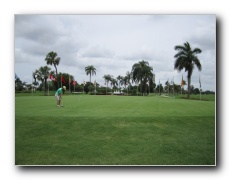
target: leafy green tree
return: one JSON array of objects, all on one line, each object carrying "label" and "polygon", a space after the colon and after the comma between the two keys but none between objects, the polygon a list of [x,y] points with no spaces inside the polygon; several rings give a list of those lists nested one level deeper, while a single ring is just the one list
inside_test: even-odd
[{"label": "leafy green tree", "polygon": [[156,88],[156,92],[160,94],[160,96],[163,91],[163,87],[161,83],[160,85],[158,84]]},{"label": "leafy green tree", "polygon": [[194,90],[194,86],[192,85],[190,86],[190,90],[191,92],[190,93],[192,94]]},{"label": "leafy green tree", "polygon": [[67,73],[58,73],[56,81],[54,81],[54,83],[61,84],[63,85],[61,86],[66,86],[67,90],[68,90],[67,93],[70,89],[71,92],[73,90],[74,86],[72,83],[74,79],[75,78],[71,75]]},{"label": "leafy green tree", "polygon": [[167,82],[166,80],[164,90],[169,93],[170,88],[170,84],[168,80]]},{"label": "leafy green tree", "polygon": [[[56,52],[51,51],[51,52],[48,53],[45,59],[45,60],[48,66],[49,65],[54,65],[56,74],[56,79],[58,74],[57,67],[59,64],[61,59]],[[57,86],[59,87],[59,82]]]},{"label": "leafy green tree", "polygon": [[85,67],[85,69],[86,75],[90,75],[90,84],[91,82],[91,77],[92,75],[96,75],[96,68],[92,65]]},{"label": "leafy green tree", "polygon": [[181,85],[175,84],[175,89],[176,93],[180,93],[181,91]]},{"label": "leafy green tree", "polygon": [[197,67],[200,72],[202,68],[199,58],[198,60],[197,54],[199,54],[203,51],[202,50],[198,48],[192,49],[189,43],[187,42],[182,46],[183,45],[178,45],[174,47],[175,50],[179,52],[173,57],[176,58],[174,65],[174,69],[177,69],[178,71],[182,71],[180,70],[185,69],[185,73],[187,70],[188,76],[187,74],[188,82],[188,99],[190,96],[190,91],[191,77],[195,66]]},{"label": "leafy green tree", "polygon": [[83,84],[76,84],[75,91],[78,92],[82,92],[83,90]]},{"label": "leafy green tree", "polygon": [[199,94],[200,92],[201,91],[197,88],[196,87],[193,91],[193,94]]},{"label": "leafy green tree", "polygon": [[83,83],[81,84],[85,93],[88,94],[89,91],[90,93],[92,84],[93,83],[87,82],[86,81],[85,86]]}]

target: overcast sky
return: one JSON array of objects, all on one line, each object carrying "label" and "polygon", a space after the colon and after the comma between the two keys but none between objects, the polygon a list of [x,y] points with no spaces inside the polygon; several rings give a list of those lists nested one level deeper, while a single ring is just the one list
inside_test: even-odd
[{"label": "overcast sky", "polygon": [[[118,75],[125,76],[127,71],[131,71],[133,64],[143,60],[148,61],[150,66],[152,66],[156,79],[156,84],[160,81],[164,86],[167,79],[171,81],[174,77],[175,84],[180,84],[182,75],[187,82],[187,73],[183,71],[179,72],[174,70],[175,54],[178,52],[174,50],[174,45],[183,45],[186,41],[189,42],[192,48],[200,48],[203,52],[197,55],[202,65],[202,70],[200,73],[195,66],[193,73],[191,84],[195,87],[199,88],[199,76],[201,77],[202,89],[215,91],[216,85],[216,15],[15,15],[15,72],[21,80],[30,84],[32,81],[32,72],[42,66],[46,66],[45,58],[49,51],[55,51],[61,59],[60,63],[58,67],[58,72],[68,73],[74,76],[78,83],[85,81],[89,81],[89,76],[85,75],[85,66],[93,65],[96,69],[96,75],[92,76],[92,81],[96,80],[100,85],[104,84],[103,75],[108,74],[113,75],[115,79]],[[50,66],[52,70],[55,70],[53,66]]]}]

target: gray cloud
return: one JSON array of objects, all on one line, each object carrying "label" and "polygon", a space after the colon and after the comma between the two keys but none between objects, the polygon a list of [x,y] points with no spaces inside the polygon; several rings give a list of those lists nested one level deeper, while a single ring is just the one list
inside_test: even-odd
[{"label": "gray cloud", "polygon": [[[197,26],[194,30],[194,31],[188,39],[188,41],[199,47],[204,51],[215,51],[216,41],[216,25],[215,21],[210,21],[212,22],[199,22],[198,21]],[[215,18],[214,16],[213,18]]]},{"label": "gray cloud", "polygon": [[106,48],[101,46],[102,45],[94,45],[96,46],[92,46],[87,48],[82,51],[84,52],[81,52],[81,55],[84,59],[85,57],[92,58],[113,58],[114,54],[112,51]]}]

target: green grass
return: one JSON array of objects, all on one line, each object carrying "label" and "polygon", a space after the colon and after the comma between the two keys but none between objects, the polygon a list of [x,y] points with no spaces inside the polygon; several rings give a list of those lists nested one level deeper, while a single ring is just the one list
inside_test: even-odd
[{"label": "green grass", "polygon": [[215,101],[204,101],[164,98],[155,96],[145,97],[72,95],[63,96],[63,108],[57,108],[54,96],[24,96],[15,97],[15,164],[18,165],[215,165]]}]

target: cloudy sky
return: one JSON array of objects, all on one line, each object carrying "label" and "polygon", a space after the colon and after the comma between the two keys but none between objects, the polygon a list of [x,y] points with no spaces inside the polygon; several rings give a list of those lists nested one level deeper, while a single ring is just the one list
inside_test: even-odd
[{"label": "cloudy sky", "polygon": [[[45,58],[48,52],[55,51],[61,59],[60,63],[58,67],[58,72],[68,73],[74,76],[78,83],[82,83],[84,80],[89,81],[89,77],[85,72],[85,67],[92,64],[96,69],[96,75],[92,76],[92,81],[96,80],[100,85],[104,84],[103,75],[108,74],[113,75],[115,79],[118,75],[125,76],[127,71],[131,71],[133,64],[143,60],[148,61],[149,65],[153,67],[153,71],[156,77],[156,83],[160,81],[164,85],[167,80],[171,81],[174,77],[175,84],[180,84],[182,76],[186,79],[187,73],[183,71],[179,72],[174,70],[175,54],[178,52],[174,50],[174,45],[183,45],[187,40],[193,48],[199,47],[202,51],[198,56],[202,65],[202,71],[200,72],[195,68],[192,76],[192,80],[191,84],[198,88],[199,86],[199,76],[201,77],[202,89],[215,91],[216,85],[216,15],[15,15],[15,72],[21,80],[31,84],[32,80],[32,72],[42,66],[46,66]],[[54,70],[53,65],[50,69]]]}]

